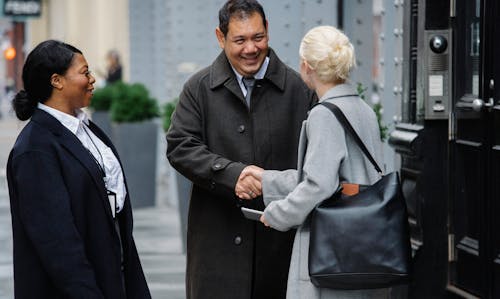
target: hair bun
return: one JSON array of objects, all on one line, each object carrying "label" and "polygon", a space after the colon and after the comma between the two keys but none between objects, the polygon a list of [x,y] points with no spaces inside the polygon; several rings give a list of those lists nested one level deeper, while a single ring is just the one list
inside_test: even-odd
[{"label": "hair bun", "polygon": [[37,104],[37,100],[30,99],[29,94],[24,90],[22,90],[17,93],[12,101],[12,106],[15,112],[18,119],[23,121],[29,119],[33,114],[35,110]]},{"label": "hair bun", "polygon": [[16,94],[15,98],[19,98],[28,99],[28,94],[25,90],[21,90]]}]

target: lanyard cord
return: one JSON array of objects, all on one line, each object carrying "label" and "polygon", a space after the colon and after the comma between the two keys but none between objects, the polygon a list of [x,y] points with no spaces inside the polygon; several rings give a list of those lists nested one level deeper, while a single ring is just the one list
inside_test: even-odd
[{"label": "lanyard cord", "polygon": [[106,178],[105,166],[104,162],[103,157],[99,149],[91,137],[86,128],[87,127],[86,125],[82,123],[84,131],[90,140],[93,146],[97,151],[101,160],[101,163],[99,163],[99,162],[96,158],[91,152],[90,150],[85,147],[98,166],[102,174],[103,178]]}]

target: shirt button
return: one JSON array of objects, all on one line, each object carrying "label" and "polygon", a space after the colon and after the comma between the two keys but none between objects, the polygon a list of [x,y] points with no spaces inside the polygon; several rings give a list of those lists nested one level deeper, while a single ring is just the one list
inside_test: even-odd
[{"label": "shirt button", "polygon": [[234,240],[234,244],[236,245],[240,245],[242,241],[242,240],[241,236],[236,236]]},{"label": "shirt button", "polygon": [[244,125],[240,125],[239,127],[238,125],[238,131],[239,133],[243,133],[245,130],[245,126]]}]

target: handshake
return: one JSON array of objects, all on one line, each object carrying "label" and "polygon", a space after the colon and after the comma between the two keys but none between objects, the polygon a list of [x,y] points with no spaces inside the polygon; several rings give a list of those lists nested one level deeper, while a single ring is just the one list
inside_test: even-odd
[{"label": "handshake", "polygon": [[239,198],[247,200],[251,200],[257,197],[262,195],[262,182],[261,184],[263,169],[255,165],[251,165],[244,168],[239,177],[235,187],[235,193]]}]

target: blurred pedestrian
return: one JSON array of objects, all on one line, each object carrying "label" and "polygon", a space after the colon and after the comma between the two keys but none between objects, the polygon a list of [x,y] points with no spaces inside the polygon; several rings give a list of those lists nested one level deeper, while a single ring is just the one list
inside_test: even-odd
[{"label": "blurred pedestrian", "polygon": [[10,100],[14,97],[15,93],[15,83],[13,79],[9,77],[7,77],[0,91],[0,120],[4,115],[4,111],[2,111],[6,108],[4,106],[5,104],[10,102]]},{"label": "blurred pedestrian", "polygon": [[[241,171],[250,164],[256,164],[266,168],[283,169],[295,167],[300,126],[314,100],[314,94],[303,83],[297,73],[281,62],[274,51],[268,47],[268,24],[262,7],[256,0],[228,0],[219,11],[219,25],[216,29],[216,36],[223,51],[210,66],[193,75],[184,86],[167,135],[168,144],[167,155],[173,167],[194,182],[189,210],[187,245],[187,299],[212,298],[244,299],[248,298],[277,299],[285,297],[287,276],[294,232],[284,233],[268,229],[259,223],[244,218],[239,206],[244,205],[258,209],[264,208],[260,192],[260,183],[252,178],[239,180]],[[235,195],[235,191],[241,196],[239,200]]]},{"label": "blurred pedestrian", "polygon": [[88,106],[91,100],[95,80],[81,51],[70,45],[57,41],[49,40],[41,43],[29,54],[23,68],[22,76],[25,90],[19,91],[13,101],[13,107],[19,120],[31,119],[20,133],[8,159],[7,172],[12,218],[14,253],[14,289],[16,298],[151,298],[142,269],[132,235],[132,213],[124,176],[116,151],[108,137],[93,123],[87,117],[81,108]]},{"label": "blurred pedestrian", "polygon": [[[370,185],[379,180],[380,176],[349,134],[346,134],[341,124],[329,109],[321,105],[317,105],[311,110],[307,119],[303,124],[299,144],[298,168],[284,171],[264,170],[254,166],[244,170],[244,174],[253,176],[262,180],[262,191],[266,207],[260,221],[279,231],[287,231],[298,226],[293,249],[288,280],[287,299],[339,298],[343,299],[356,298],[389,298],[389,289],[357,290],[345,290],[321,289],[314,286],[310,280],[308,268],[309,232],[308,216],[317,204],[331,196],[337,189],[340,182],[355,182],[361,184]],[[320,26],[310,30],[304,37],[300,46],[300,74],[305,83],[316,92],[320,102],[331,102],[340,108],[377,162],[381,165],[382,159],[380,135],[375,113],[358,95],[355,88],[348,83],[349,74],[355,65],[355,56],[354,49],[347,36],[332,26]]]},{"label": "blurred pedestrian", "polygon": [[120,56],[117,50],[110,50],[107,54],[106,59],[107,57],[107,67],[106,80],[106,84],[110,84],[122,80],[122,65],[120,60]]}]

